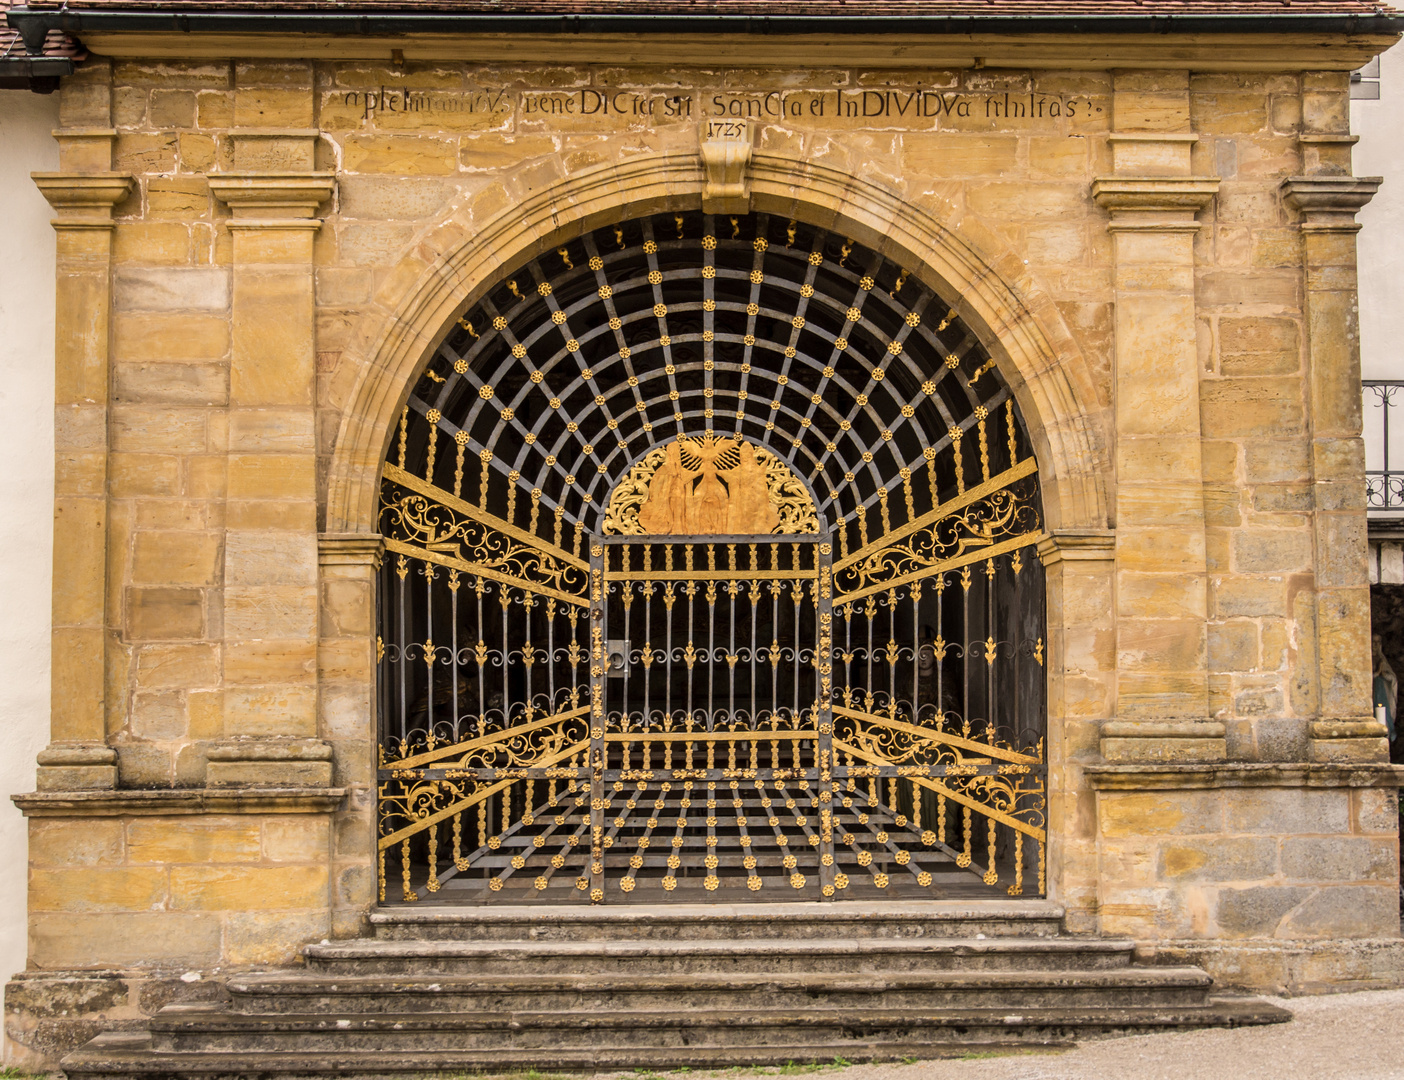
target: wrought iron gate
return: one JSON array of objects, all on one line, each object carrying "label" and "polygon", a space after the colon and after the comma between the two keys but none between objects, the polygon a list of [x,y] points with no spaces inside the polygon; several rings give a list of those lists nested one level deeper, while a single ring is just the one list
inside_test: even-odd
[{"label": "wrought iron gate", "polygon": [[948,307],[901,268],[845,238],[766,216],[714,220],[699,214],[643,219],[589,233],[510,276],[462,318],[412,393],[384,470],[382,526],[388,548],[380,594],[380,899],[604,900],[1019,894],[1044,890],[1043,574],[1031,547],[1041,537],[1035,462],[1012,399],[993,362]]}]

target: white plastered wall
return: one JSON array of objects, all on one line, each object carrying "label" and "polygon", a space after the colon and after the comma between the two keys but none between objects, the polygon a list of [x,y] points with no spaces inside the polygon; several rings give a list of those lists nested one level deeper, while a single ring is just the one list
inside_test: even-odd
[{"label": "white plastered wall", "polygon": [[0,480],[0,866],[7,868],[0,875],[0,980],[24,968],[26,961],[26,829],[24,819],[10,801],[11,794],[34,790],[35,756],[47,744],[50,694],[50,600],[53,469],[53,402],[54,245],[50,208],[30,179],[30,171],[57,169],[57,147],[50,133],[58,124],[58,96],[0,90],[0,264]]},{"label": "white plastered wall", "polygon": [[[1404,123],[1400,123],[1404,102],[1404,43],[1400,43],[1380,57],[1379,100],[1352,99],[1352,131],[1360,137],[1352,156],[1356,176],[1382,176],[1385,181],[1371,202],[1357,216],[1363,227],[1358,238],[1358,254],[1362,379],[1404,380]],[[1380,469],[1384,461],[1382,401],[1376,390],[1363,393],[1363,429],[1368,469]],[[1399,583],[1398,544],[1385,551],[1377,534],[1370,544],[1370,580]],[[1404,470],[1404,394],[1395,393],[1390,405],[1390,468]],[[1404,525],[1404,515],[1397,511],[1373,511],[1371,527]]]},{"label": "white plastered wall", "polygon": [[1380,100],[1352,100],[1352,131],[1359,136],[1353,159],[1356,176],[1384,176],[1384,185],[1357,217],[1363,226],[1358,243],[1362,364],[1363,379],[1404,379],[1404,117],[1404,42],[1381,56]]}]

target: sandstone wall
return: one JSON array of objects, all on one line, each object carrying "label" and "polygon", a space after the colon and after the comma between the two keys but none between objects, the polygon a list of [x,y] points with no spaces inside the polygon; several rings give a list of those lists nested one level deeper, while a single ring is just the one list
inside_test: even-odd
[{"label": "sandstone wall", "polygon": [[[1370,717],[1353,216],[1373,189],[1351,179],[1345,72],[700,70],[262,61],[91,61],[63,89],[62,178],[41,182],[70,226],[60,231],[57,528],[55,730],[31,812],[32,969],[293,962],[305,940],[356,933],[373,898],[373,474],[410,376],[467,301],[513,259],[550,247],[554,231],[699,201],[706,119],[749,114],[755,125],[755,206],[837,226],[911,259],[987,336],[1034,434],[1048,504],[1051,894],[1069,905],[1069,926],[1163,940],[1397,936],[1395,814],[1382,740]],[[121,804],[122,789],[205,792],[197,819]],[[94,928],[76,941],[49,930],[68,921]]]}]

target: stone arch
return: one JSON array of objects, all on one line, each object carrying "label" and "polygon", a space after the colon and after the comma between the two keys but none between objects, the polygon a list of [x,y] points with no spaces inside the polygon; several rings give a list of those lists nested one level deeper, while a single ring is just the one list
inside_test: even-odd
[{"label": "stone arch", "polygon": [[[954,229],[883,186],[826,165],[758,152],[751,162],[752,208],[844,232],[923,277],[979,335],[1011,386],[1033,441],[1042,476],[1045,519],[1050,530],[1105,530],[1110,515],[1105,476],[1106,452],[1092,371],[1052,301],[1041,294],[1021,261],[1007,250],[991,258]],[[588,170],[514,202],[503,187],[488,188],[460,213],[426,235],[381,286],[378,309],[367,312],[346,358],[359,366],[341,422],[329,472],[324,530],[333,533],[375,532],[381,464],[396,421],[415,379],[461,311],[521,260],[604,222],[665,210],[690,210],[700,206],[704,174],[696,154],[656,153]]]}]

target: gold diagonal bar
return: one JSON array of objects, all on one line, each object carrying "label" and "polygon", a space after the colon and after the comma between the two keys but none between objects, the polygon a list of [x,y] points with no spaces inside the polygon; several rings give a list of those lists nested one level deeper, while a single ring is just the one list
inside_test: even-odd
[{"label": "gold diagonal bar", "polygon": [[566,550],[453,495],[449,492],[388,462],[384,466],[384,478],[434,500],[468,517],[514,538],[541,552],[549,554],[561,562],[581,570],[588,570],[587,562],[573,555]]},{"label": "gold diagonal bar", "polygon": [[574,709],[522,725],[497,731],[463,742],[446,745],[403,760],[386,763],[382,768],[399,770],[419,767],[446,757],[469,752],[482,746],[503,741],[586,714],[589,706],[581,706]]},{"label": "gold diagonal bar", "polygon": [[885,535],[848,556],[834,563],[833,570],[837,572],[886,548],[917,531],[1035,472],[1037,468],[1036,460],[1030,457],[988,480]]},{"label": "gold diagonal bar", "polygon": [[[382,850],[410,837],[451,816],[475,805],[494,794],[519,781],[516,777],[497,782],[425,818],[417,820],[412,824],[378,840],[378,848]],[[546,768],[563,759],[587,749],[589,744],[587,739],[533,763],[532,768]]]},{"label": "gold diagonal bar", "polygon": [[588,607],[588,600],[582,595],[574,595],[558,589],[438,552],[433,551],[386,537],[384,541],[386,550],[487,578],[517,587],[534,594],[548,596],[569,604],[583,608]]},{"label": "gold diagonal bar", "polygon": [[972,550],[961,555],[938,561],[916,571],[848,592],[837,592],[837,574],[834,602],[835,606],[853,603],[872,594],[881,593],[942,572],[985,560],[1031,544],[1041,539],[1044,535],[1041,530],[1018,535],[998,544]]},{"label": "gold diagonal bar", "polygon": [[[970,808],[978,813],[1007,825],[1042,842],[1046,839],[1045,831],[1030,825],[1002,811],[957,792],[934,780],[913,776],[905,778],[917,784]],[[835,748],[874,764],[881,765],[891,764],[886,759],[836,739],[834,743]]]},{"label": "gold diagonal bar", "polygon": [[973,752],[981,756],[998,758],[1012,762],[1039,766],[1043,764],[1040,758],[954,735],[937,729],[918,726],[834,704],[831,709],[836,714],[910,734],[935,742],[943,743]]}]

